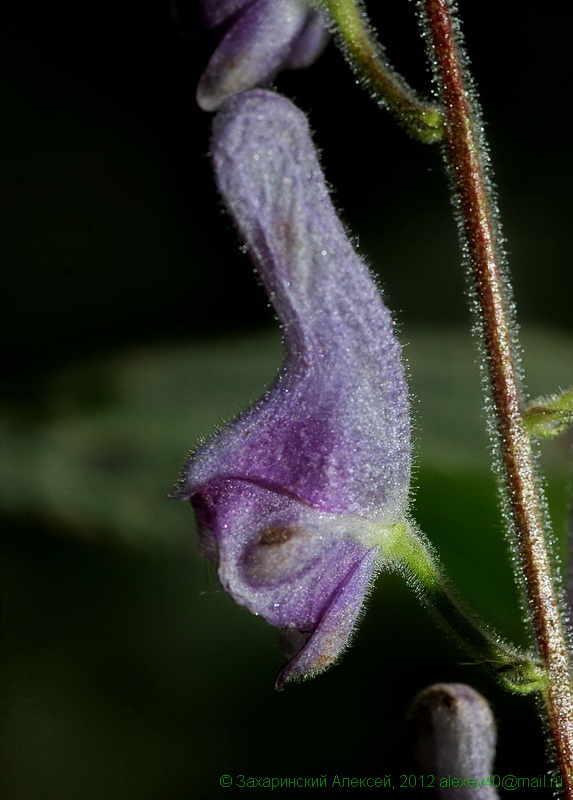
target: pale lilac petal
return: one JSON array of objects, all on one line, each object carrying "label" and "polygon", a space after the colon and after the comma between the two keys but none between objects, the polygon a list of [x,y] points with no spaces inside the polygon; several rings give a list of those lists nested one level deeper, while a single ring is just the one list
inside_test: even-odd
[{"label": "pale lilac petal", "polygon": [[383,531],[403,519],[408,498],[410,465],[408,394],[393,324],[367,269],[352,247],[330,201],[304,115],[287,100],[267,91],[256,90],[230,98],[216,119],[212,147],[217,183],[282,323],[286,353],[283,367],[274,385],[261,400],[196,451],[189,460],[175,496],[190,499],[197,515],[201,551],[217,563],[221,583],[237,602],[286,632],[291,660],[280,675],[277,684],[323,670],[344,648],[360,613],[376,564]]},{"label": "pale lilac petal", "polygon": [[[286,638],[291,640],[295,655],[281,671],[276,680],[275,686],[280,689],[285,682],[293,679],[309,677],[328,668],[338,657],[348,644],[350,637],[362,610],[364,600],[372,583],[376,565],[376,550],[369,550],[340,584],[336,593],[325,609],[322,617],[311,635],[304,637],[298,632],[285,631]],[[288,653],[288,642],[285,647]]]},{"label": "pale lilac petal", "polygon": [[281,374],[269,394],[195,454],[180,491],[189,498],[199,487],[221,477],[246,479],[299,498],[325,511],[359,514],[391,523],[402,517],[408,495],[410,464],[408,394],[392,321],[363,262],[355,252],[331,204],[303,114],[279,95],[259,90],[232,99],[217,120],[213,142],[213,158],[220,188],[282,322],[287,354]]},{"label": "pale lilac petal", "polygon": [[268,0],[257,0],[246,7],[227,31],[211,58],[199,82],[197,90],[197,101],[202,110],[215,111],[227,97],[270,82],[281,68],[288,55],[292,40],[305,26],[308,10],[300,0],[281,0],[273,3]]},{"label": "pale lilac petal", "polygon": [[318,13],[312,12],[308,14],[305,25],[291,44],[290,50],[282,68],[295,69],[306,68],[315,61],[317,57],[321,54],[329,39],[329,34],[327,29],[325,19]]},{"label": "pale lilac petal", "polygon": [[294,656],[277,678],[277,689],[287,681],[322,671],[337,658],[346,645],[359,615],[376,567],[377,548],[367,549],[358,536],[366,525],[363,520],[347,515],[324,514],[292,498],[245,481],[223,480],[206,487],[194,496],[192,502],[198,513],[201,551],[218,563],[221,584],[237,602],[283,630],[289,654]]},{"label": "pale lilac petal", "polygon": [[348,515],[325,514],[289,497],[248,482],[236,480],[223,480],[203,488],[192,500],[204,525],[201,536],[201,549],[208,555],[217,557],[221,583],[237,602],[264,617],[270,624],[283,628],[288,627],[309,633],[317,626],[324,615],[324,611],[348,576],[363,559],[367,548],[356,537],[365,523]]},{"label": "pale lilac petal", "polygon": [[308,66],[319,54],[325,45],[327,36],[321,17],[310,8],[307,0],[256,0],[248,3],[225,2],[217,11],[208,4],[204,9],[208,24],[226,25],[226,29],[199,82],[197,90],[197,101],[202,110],[215,111],[229,97],[257,86],[264,86],[271,82],[281,69]]}]

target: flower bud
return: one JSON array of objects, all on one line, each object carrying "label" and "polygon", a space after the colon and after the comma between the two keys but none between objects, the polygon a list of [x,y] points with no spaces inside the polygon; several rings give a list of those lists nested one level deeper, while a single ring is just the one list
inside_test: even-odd
[{"label": "flower bud", "polygon": [[199,82],[197,90],[197,102],[204,111],[213,111],[219,108],[226,98],[255,87],[268,85],[282,69],[307,67],[322,52],[328,38],[323,18],[307,0],[216,0],[202,0],[203,24],[206,30],[217,29],[222,32],[222,36]]},{"label": "flower bud", "polygon": [[434,777],[438,797],[451,800],[495,800],[499,797],[494,787],[488,780],[492,774],[496,742],[496,727],[492,712],[485,698],[469,685],[454,684],[436,684],[426,689],[417,696],[410,711],[409,732],[413,742],[415,758],[420,769]]}]

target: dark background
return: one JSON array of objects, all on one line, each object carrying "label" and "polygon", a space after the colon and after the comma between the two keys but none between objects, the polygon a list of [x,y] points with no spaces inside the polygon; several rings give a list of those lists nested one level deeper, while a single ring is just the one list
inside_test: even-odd
[{"label": "dark background", "polygon": [[[4,315],[4,363],[9,372],[29,375],[120,342],[163,339],[251,327],[268,318],[219,215],[207,158],[210,117],[196,109],[193,92],[211,43],[178,36],[167,3],[46,4],[33,2],[6,5],[3,26],[5,66],[3,199]],[[535,3],[491,3],[461,3],[470,55],[484,107],[521,317],[568,327],[571,291],[569,201],[571,161],[568,157],[571,114],[568,39],[573,13],[566,4],[553,13],[539,14]],[[282,74],[276,85],[308,111],[339,208],[381,276],[391,306],[401,319],[445,323],[468,319],[460,294],[463,284],[438,149],[411,142],[354,84],[354,78],[334,46],[308,71]],[[416,87],[429,87],[412,2],[390,0],[377,10],[376,22],[391,59]]]},{"label": "dark background", "polygon": [[[266,300],[238,248],[213,188],[207,156],[210,118],[194,106],[195,87],[211,42],[179,35],[167,3],[46,4],[35,1],[3,6],[2,291],[3,440],[6,444],[2,557],[7,626],[3,679],[7,692],[5,798],[181,800],[215,795],[220,773],[260,776],[373,775],[411,771],[401,737],[405,710],[414,693],[436,680],[470,681],[492,700],[500,728],[498,771],[533,777],[544,769],[543,746],[531,701],[507,696],[447,643],[397,578],[388,577],[373,598],[355,647],[330,674],[276,696],[269,687],[280,661],[275,632],[220,594],[214,571],[195,554],[187,508],[159,510],[180,533],[141,547],[137,532],[149,530],[149,513],[139,494],[121,520],[104,510],[112,493],[89,477],[60,499],[57,468],[47,467],[56,489],[39,486],[39,463],[56,450],[54,421],[81,421],[111,406],[111,386],[135,368],[128,354],[162,346],[157,364],[174,351],[213,354],[216,391],[227,395],[234,357],[248,371],[250,338],[274,326]],[[573,12],[568,4],[539,13],[539,3],[459,2],[476,83],[482,99],[521,321],[560,338],[570,336],[572,286],[570,41]],[[410,141],[361,89],[332,45],[311,69],[281,75],[275,85],[308,111],[337,206],[378,276],[406,340],[433,342],[426,330],[454,347],[471,322],[439,150]],[[436,530],[444,557],[472,600],[512,637],[520,638],[518,602],[508,572],[492,480],[485,467],[432,466],[422,450],[418,472],[417,517],[427,530]],[[413,84],[430,90],[412,2],[368,3],[391,60]],[[130,462],[129,424],[123,416],[89,466],[113,477],[118,496],[126,496],[117,477]],[[191,440],[175,430],[167,473],[148,486],[162,499]],[[558,532],[564,529],[567,477],[561,462],[554,499]],[[251,380],[237,409],[260,390],[258,373]],[[83,448],[77,428],[70,423],[68,447]],[[562,385],[571,384],[571,362],[561,363]],[[460,360],[477,375],[471,353]],[[154,374],[144,356],[138,373]],[[210,431],[197,420],[195,438]],[[28,465],[16,487],[20,459]],[[165,427],[150,416],[142,425]]]}]

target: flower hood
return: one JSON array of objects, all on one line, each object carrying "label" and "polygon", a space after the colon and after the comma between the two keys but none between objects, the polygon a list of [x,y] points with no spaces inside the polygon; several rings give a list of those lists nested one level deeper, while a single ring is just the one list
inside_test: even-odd
[{"label": "flower hood", "polygon": [[215,120],[211,152],[219,189],[282,324],[286,355],[280,374],[265,396],[192,454],[182,476],[176,496],[190,499],[196,512],[202,552],[218,564],[220,580],[236,601],[285,631],[289,662],[279,676],[278,682],[315,673],[329,665],[345,646],[359,614],[378,561],[377,535],[403,519],[408,499],[410,468],[409,401],[400,352],[390,316],[367,269],[355,251],[331,203],[304,115],[289,101],[269,91],[255,90],[229,99]]}]

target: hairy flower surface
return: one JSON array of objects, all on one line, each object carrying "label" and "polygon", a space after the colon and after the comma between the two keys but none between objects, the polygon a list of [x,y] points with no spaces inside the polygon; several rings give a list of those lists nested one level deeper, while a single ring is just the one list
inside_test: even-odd
[{"label": "hairy flower surface", "polygon": [[277,381],[261,400],[197,450],[188,461],[176,496],[190,499],[197,514],[201,551],[218,563],[220,580],[236,601],[285,631],[285,650],[291,659],[279,675],[278,686],[288,679],[312,674],[328,666],[345,646],[355,624],[379,560],[379,547],[386,533],[404,517],[409,488],[410,446],[408,394],[392,320],[367,269],[355,252],[332,206],[304,115],[289,101],[269,91],[255,90],[230,99],[215,120],[212,151],[218,186],[282,323],[286,356]]},{"label": "hairy flower surface", "polygon": [[203,24],[207,30],[218,29],[222,31],[222,37],[201,78],[197,90],[197,100],[200,107],[207,111],[216,110],[230,96],[256,87],[266,85],[283,69],[306,67],[321,53],[327,39],[324,21],[316,10],[312,9],[308,0],[201,0]]}]

